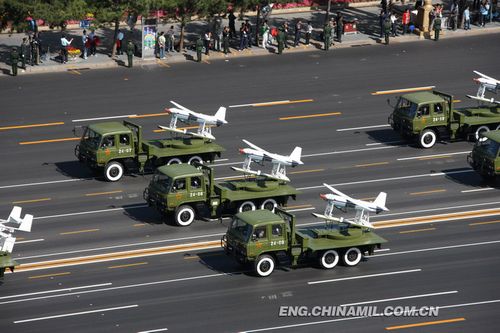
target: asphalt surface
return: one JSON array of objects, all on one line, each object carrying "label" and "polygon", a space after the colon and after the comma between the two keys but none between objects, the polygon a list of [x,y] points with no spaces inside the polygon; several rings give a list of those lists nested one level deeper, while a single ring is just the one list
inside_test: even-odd
[{"label": "asphalt surface", "polygon": [[[372,219],[378,222],[428,215],[494,209],[499,207],[498,184],[486,184],[468,167],[465,156],[472,149],[472,142],[441,143],[425,151],[402,141],[386,124],[391,109],[386,100],[397,95],[372,96],[372,92],[434,85],[441,91],[453,92],[460,106],[475,105],[464,96],[476,92],[472,70],[500,78],[495,55],[500,53],[497,35],[445,40],[436,43],[418,42],[401,45],[355,47],[328,53],[321,52],[215,61],[201,67],[194,64],[177,64],[168,68],[154,65],[128,70],[118,69],[18,77],[14,86],[11,80],[0,78],[2,112],[0,136],[1,148],[0,214],[7,216],[14,202],[35,216],[32,233],[19,236],[13,255],[22,265],[41,261],[189,243],[218,240],[227,226],[227,219],[221,223],[198,221],[188,228],[178,228],[161,221],[158,214],[145,206],[141,195],[151,175],[128,176],[118,183],[107,183],[79,164],[72,152],[77,141],[38,143],[34,141],[73,138],[72,127],[92,122],[81,119],[160,113],[173,100],[198,112],[213,114],[220,105],[229,106],[226,126],[213,130],[218,142],[228,149],[215,165],[217,178],[236,175],[229,167],[243,160],[237,149],[243,147],[243,138],[273,152],[290,153],[295,145],[303,146],[303,166],[287,170],[293,185],[303,192],[292,205],[302,224],[317,222],[309,213],[325,208],[318,195],[327,191],[320,185],[325,182],[356,198],[373,198],[381,191],[387,191],[390,212]],[[170,331],[237,331],[269,328],[340,318],[279,318],[279,305],[333,305],[450,291],[444,295],[382,302],[378,305],[432,305],[447,306],[474,302],[497,301],[498,251],[497,223],[469,225],[499,219],[494,216],[477,218],[379,230],[389,241],[388,250],[352,269],[341,267],[331,271],[308,268],[276,272],[270,279],[259,279],[242,273],[240,268],[216,249],[200,252],[194,251],[6,274],[0,293],[1,326],[8,332],[48,331],[58,327],[77,332],[114,330],[128,332],[166,328]],[[458,318],[466,319],[432,326],[432,330],[494,332],[498,324],[498,302],[441,309],[438,318],[361,318],[285,328],[289,331],[381,331],[393,325]],[[387,276],[313,285],[306,282],[415,269],[422,271]],[[144,126],[147,137],[155,138],[165,134],[152,132],[158,124],[167,124],[169,117],[159,116],[132,119]],[[92,292],[50,298],[46,296],[76,292],[59,289],[113,283],[76,290]],[[78,315],[18,323],[13,322],[70,313]],[[4,127],[63,122],[59,125],[8,129]],[[466,244],[476,245],[418,252],[414,250]],[[252,106],[239,105],[290,100],[287,104]],[[53,290],[57,291],[27,296],[9,296]]]}]

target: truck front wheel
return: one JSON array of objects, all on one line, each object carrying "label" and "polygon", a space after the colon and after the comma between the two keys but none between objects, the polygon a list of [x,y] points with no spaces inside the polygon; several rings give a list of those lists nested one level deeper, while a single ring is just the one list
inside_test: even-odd
[{"label": "truck front wheel", "polygon": [[271,198],[270,199],[266,199],[261,205],[260,208],[263,209],[270,210],[268,211],[274,212],[274,211],[277,206],[277,201]]},{"label": "truck front wheel", "polygon": [[360,262],[362,258],[362,254],[360,250],[356,247],[352,247],[347,250],[344,254],[342,260],[343,258],[343,263],[347,266],[351,266],[349,267],[355,266]]},{"label": "truck front wheel", "polygon": [[475,137],[476,141],[484,141],[486,138],[481,137],[482,134],[489,132],[489,130],[490,130],[488,126],[483,125],[478,127],[475,132]]},{"label": "truck front wheel", "polygon": [[111,162],[107,164],[104,171],[104,175],[107,181],[114,182],[120,180],[123,175],[124,171],[123,166],[121,163],[114,161],[116,162]]},{"label": "truck front wheel", "polygon": [[335,267],[338,264],[339,260],[339,254],[334,250],[326,250],[322,255],[320,259],[320,264],[322,268],[327,269],[331,269]]},{"label": "truck front wheel", "polygon": [[262,277],[266,277],[270,275],[273,271],[275,266],[275,262],[272,256],[268,255],[261,255],[256,260],[254,265],[255,265],[254,269],[258,276]]},{"label": "truck front wheel", "polygon": [[437,138],[436,134],[433,130],[429,129],[426,129],[420,134],[419,139],[419,143],[422,148],[429,148],[433,147],[436,142]]},{"label": "truck front wheel", "polygon": [[255,204],[251,201],[245,201],[241,203],[238,208],[238,212],[242,212],[251,211],[255,210],[256,208]]},{"label": "truck front wheel", "polygon": [[189,226],[194,220],[195,216],[195,212],[193,208],[191,206],[187,205],[182,205],[176,209],[175,216],[175,223],[179,226]]}]

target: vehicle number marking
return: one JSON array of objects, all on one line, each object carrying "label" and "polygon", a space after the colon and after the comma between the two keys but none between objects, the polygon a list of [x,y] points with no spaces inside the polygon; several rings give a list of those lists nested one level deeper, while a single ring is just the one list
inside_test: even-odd
[{"label": "vehicle number marking", "polygon": [[445,120],[445,117],[444,116],[441,116],[437,117],[433,117],[433,120],[434,122],[443,121]]},{"label": "vehicle number marking", "polygon": [[132,148],[119,148],[118,151],[119,154],[130,153],[132,150]]},{"label": "vehicle number marking", "polygon": [[203,192],[192,192],[188,195],[192,198],[193,197],[199,197],[203,196]]},{"label": "vehicle number marking", "polygon": [[280,240],[278,241],[271,241],[270,244],[271,246],[275,246],[284,245],[285,243],[285,241],[284,240]]}]

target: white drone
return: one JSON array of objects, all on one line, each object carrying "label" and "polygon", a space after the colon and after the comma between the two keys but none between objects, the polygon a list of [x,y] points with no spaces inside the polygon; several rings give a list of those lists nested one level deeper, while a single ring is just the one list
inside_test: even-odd
[{"label": "white drone", "polygon": [[499,89],[500,91],[500,81],[493,78],[485,75],[477,71],[473,72],[481,77],[472,79],[479,84],[478,90],[476,96],[468,95],[466,96],[479,101],[491,103],[500,104],[500,101],[498,101],[493,98],[489,99],[485,97],[485,91],[491,92],[496,94]]},{"label": "white drone", "polygon": [[16,239],[13,235],[15,231],[19,230],[21,231],[30,232],[32,224],[33,219],[33,215],[27,214],[21,219],[21,214],[22,208],[18,206],[14,206],[7,220],[0,219],[0,252],[12,253],[12,252]]}]

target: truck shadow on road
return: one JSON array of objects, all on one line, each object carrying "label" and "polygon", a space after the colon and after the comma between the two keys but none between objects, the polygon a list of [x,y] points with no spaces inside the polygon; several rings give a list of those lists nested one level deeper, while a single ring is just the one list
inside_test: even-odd
[{"label": "truck shadow on road", "polygon": [[[92,178],[96,176],[89,168],[82,164],[78,161],[64,161],[62,162],[56,162],[52,164],[56,167],[56,171],[60,173],[65,176],[72,178]],[[42,165],[50,165],[53,163],[47,163],[47,162]]]},{"label": "truck shadow on road", "polygon": [[[386,128],[388,129],[370,130],[365,132],[369,137],[372,140],[377,143],[388,145],[397,145],[408,144],[412,146],[416,146],[416,143],[407,142],[396,132],[390,128]],[[354,131],[353,134],[359,134],[364,131]]]},{"label": "truck shadow on road", "polygon": [[153,225],[169,224],[168,221],[164,218],[157,212],[149,207],[143,206],[142,201],[140,204],[124,205],[122,207],[124,211],[123,214],[135,221],[146,224]]},{"label": "truck shadow on road", "polygon": [[244,275],[253,276],[253,274],[250,266],[246,265],[240,265],[234,260],[230,257],[226,255],[222,249],[218,249],[216,250],[199,253],[184,253],[184,260],[192,260],[196,261],[210,270],[219,273],[224,273],[230,275]]},{"label": "truck shadow on road", "polygon": [[500,184],[498,180],[495,181],[494,179],[490,180],[484,179],[477,173],[471,168],[459,168],[455,169],[447,169],[433,172],[440,172],[444,173],[446,178],[461,185],[464,185],[470,187],[465,191],[472,190],[479,190],[485,188],[492,187],[490,188],[500,189]]}]

